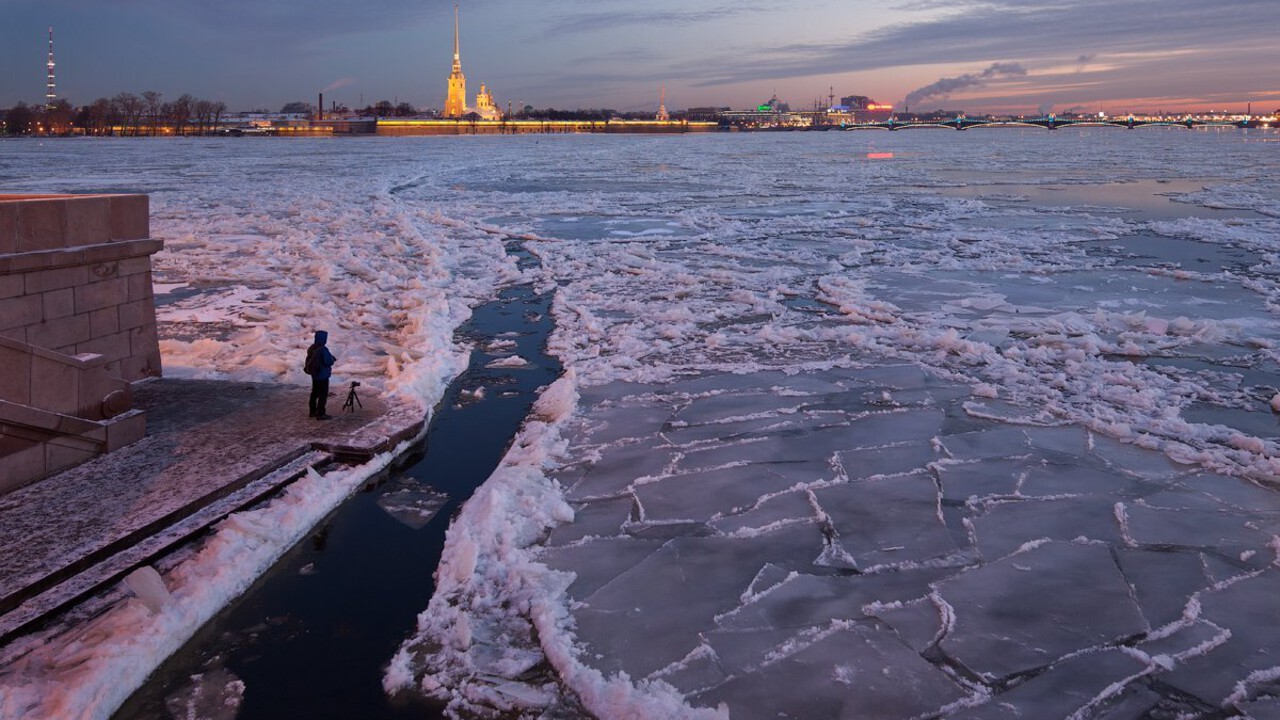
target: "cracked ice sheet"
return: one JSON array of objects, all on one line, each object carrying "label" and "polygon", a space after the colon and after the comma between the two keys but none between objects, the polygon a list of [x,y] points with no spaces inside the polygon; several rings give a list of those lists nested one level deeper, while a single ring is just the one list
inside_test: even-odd
[{"label": "cracked ice sheet", "polygon": [[1266,682],[1267,673],[1280,666],[1274,649],[1280,646],[1280,627],[1276,622],[1276,598],[1280,596],[1280,570],[1271,567],[1254,575],[1243,575],[1235,582],[1227,581],[1199,595],[1199,618],[1231,632],[1228,640],[1210,652],[1194,653],[1161,679],[1214,706],[1254,699]]},{"label": "cracked ice sheet", "polygon": [[910,565],[943,560],[959,550],[947,532],[940,512],[938,488],[931,475],[920,473],[843,483],[813,490],[820,511],[827,516],[842,553],[839,557],[825,559],[819,564],[863,570],[882,565]]},{"label": "cracked ice sheet", "polygon": [[579,640],[590,653],[599,653],[602,668],[624,671],[635,677],[644,677],[684,657],[697,643],[698,633],[716,628],[715,618],[737,606],[739,595],[766,564],[771,563],[792,569],[808,564],[799,559],[816,556],[822,544],[818,529],[810,524],[783,528],[751,538],[679,538],[671,541],[583,600],[575,614]]},{"label": "cracked ice sheet", "polygon": [[892,631],[873,621],[831,624],[835,631],[807,642],[801,640],[775,650],[776,658],[762,669],[732,678],[720,686],[695,697],[701,703],[731,702],[734,719],[763,720],[784,717],[829,718],[860,720],[868,718],[907,718],[928,716],[968,695],[946,675],[901,643]]},{"label": "cracked ice sheet", "polygon": [[1002,559],[938,583],[938,593],[954,609],[955,623],[940,644],[941,650],[982,677],[999,678],[1048,666],[1073,653],[1144,633],[1150,628],[1133,599],[1128,585],[1106,546],[1052,542]]},{"label": "cracked ice sheet", "polygon": [[1075,713],[1102,706],[1131,680],[1146,673],[1151,665],[1121,651],[1108,650],[1070,657],[979,707],[949,715],[949,720],[1014,720],[1020,718],[1061,718],[1076,717]]}]

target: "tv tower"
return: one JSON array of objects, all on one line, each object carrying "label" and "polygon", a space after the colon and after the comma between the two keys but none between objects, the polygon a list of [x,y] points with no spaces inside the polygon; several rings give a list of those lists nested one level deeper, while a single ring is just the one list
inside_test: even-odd
[{"label": "tv tower", "polygon": [[46,97],[46,108],[51,110],[57,98],[56,92],[54,52],[53,47],[53,29],[49,26],[48,33],[48,49],[47,72]]}]

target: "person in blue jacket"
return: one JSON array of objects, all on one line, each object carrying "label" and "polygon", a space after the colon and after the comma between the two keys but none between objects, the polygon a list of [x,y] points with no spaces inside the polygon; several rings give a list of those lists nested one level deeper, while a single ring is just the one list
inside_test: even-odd
[{"label": "person in blue jacket", "polygon": [[336,363],[336,358],[327,347],[328,332],[316,330],[314,343],[308,348],[303,371],[312,377],[312,388],[309,401],[310,417],[326,421],[330,416],[326,414],[326,409],[332,366]]}]

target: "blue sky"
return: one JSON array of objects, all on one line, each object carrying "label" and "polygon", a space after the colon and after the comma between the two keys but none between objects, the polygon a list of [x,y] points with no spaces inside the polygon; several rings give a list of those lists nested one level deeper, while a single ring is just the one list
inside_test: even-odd
[{"label": "blue sky", "polygon": [[[461,0],[463,68],[471,95],[485,82],[500,105],[525,103],[540,107],[610,107],[623,110],[655,109],[663,85],[670,109],[710,105],[748,107],[776,94],[793,105],[808,107],[829,93],[866,95],[899,106],[909,97],[913,109],[945,108],[978,111],[1217,109],[1280,109],[1274,40],[1276,0],[739,0],[540,0]],[[441,107],[452,54],[452,1],[441,0],[0,0],[0,107],[42,101],[47,26],[55,27],[59,95],[79,105],[120,92],[158,91],[168,100],[185,93],[226,102],[231,109],[276,108],[293,99],[314,102],[318,92],[348,105],[385,99]]]}]

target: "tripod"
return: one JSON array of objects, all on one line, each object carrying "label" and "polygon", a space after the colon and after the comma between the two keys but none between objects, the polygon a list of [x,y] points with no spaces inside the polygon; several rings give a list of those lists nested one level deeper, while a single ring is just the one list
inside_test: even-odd
[{"label": "tripod", "polygon": [[361,383],[354,381],[350,383],[350,388],[342,409],[353,413],[358,405],[363,410],[363,406],[357,394],[356,389]]}]

